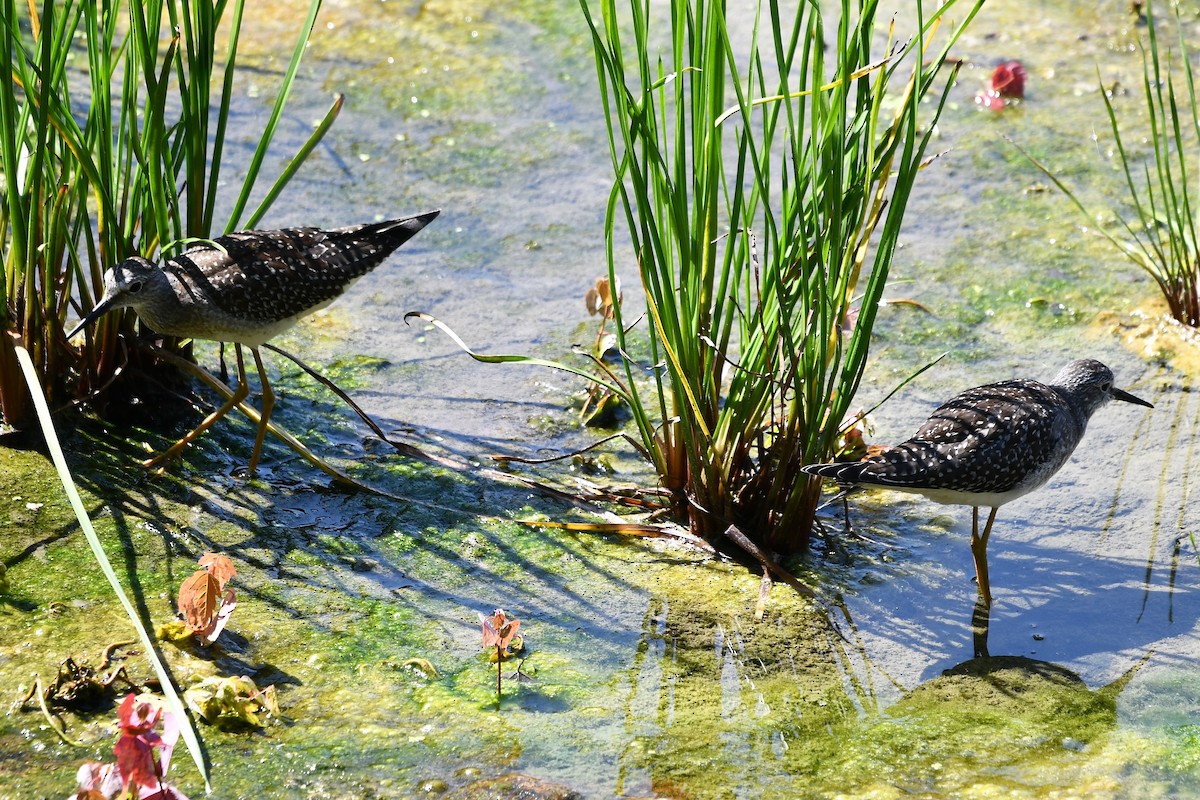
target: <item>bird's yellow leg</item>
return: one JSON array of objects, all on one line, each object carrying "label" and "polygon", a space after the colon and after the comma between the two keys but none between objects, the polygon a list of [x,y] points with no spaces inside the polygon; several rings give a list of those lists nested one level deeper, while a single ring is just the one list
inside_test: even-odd
[{"label": "bird's yellow leg", "polygon": [[971,542],[971,547],[976,569],[978,591],[986,607],[991,608],[992,600],[990,589],[986,551],[988,541],[993,524],[998,511],[998,507],[991,508],[982,536],[978,532],[978,519],[979,507],[973,507],[973,526]]},{"label": "bird's yellow leg", "polygon": [[249,474],[254,474],[263,447],[270,417],[275,403],[275,395],[270,386],[258,347],[251,347],[250,350],[254,358],[260,379],[262,400],[259,424],[254,447],[248,469]]},{"label": "bird's yellow leg", "polygon": [[978,596],[975,602],[972,617],[972,628],[974,652],[975,657],[981,657],[985,658],[989,656],[988,643],[988,638],[990,619],[990,605],[984,602],[983,596]]},{"label": "bird's yellow leg", "polygon": [[234,344],[238,374],[238,384],[234,392],[223,405],[208,415],[199,425],[169,448],[156,456],[142,462],[144,467],[153,467],[168,462],[180,453],[184,448],[198,437],[218,420],[239,404],[248,396],[249,390],[247,382],[241,345]]}]

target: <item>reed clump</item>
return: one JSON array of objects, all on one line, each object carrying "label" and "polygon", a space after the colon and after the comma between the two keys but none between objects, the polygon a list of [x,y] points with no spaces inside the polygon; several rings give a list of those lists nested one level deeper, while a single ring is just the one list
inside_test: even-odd
[{"label": "reed clump", "polygon": [[923,165],[953,72],[943,73],[949,49],[980,6],[972,3],[936,48],[933,34],[957,6],[951,1],[927,17],[918,3],[913,36],[903,43],[877,30],[877,4],[870,0],[843,0],[839,6],[803,0],[792,13],[773,0],[759,4],[745,58],[729,33],[726,4],[720,0],[676,0],[669,5],[666,33],[658,30],[665,9],[649,0],[580,0],[591,31],[615,177],[606,219],[610,285],[633,264],[645,290],[645,313],[616,304],[614,328],[620,352],[648,347],[648,365],[626,357],[604,380],[631,408],[641,449],[672,496],[675,513],[698,535],[713,541],[732,524],[775,552],[790,553],[806,548],[820,492],[819,480],[801,473],[802,465],[833,458],[867,362],[872,331],[910,195]]},{"label": "reed clump", "polygon": [[[63,326],[69,314],[89,309],[102,291],[102,271],[134,253],[153,258],[212,235],[214,230],[245,3],[175,0],[100,3],[89,0],[0,0],[0,246],[0,422],[20,426],[30,421],[31,407],[15,358],[15,345],[30,352],[44,389],[53,403],[90,395],[110,385],[134,354],[120,336],[134,332],[135,316],[130,312],[102,321],[84,342],[66,342]],[[249,206],[321,2],[311,0],[275,102],[245,175],[223,225],[225,232],[256,224],[338,115],[340,97],[251,211]]]}]

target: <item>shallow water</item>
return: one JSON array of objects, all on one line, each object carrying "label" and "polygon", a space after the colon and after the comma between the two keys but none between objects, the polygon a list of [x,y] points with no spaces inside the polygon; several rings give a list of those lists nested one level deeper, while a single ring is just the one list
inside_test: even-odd
[{"label": "shallow water", "polygon": [[[887,307],[861,401],[868,407],[923,362],[951,353],[874,415],[878,441],[903,439],[952,391],[1016,374],[1048,379],[1070,357],[1095,356],[1112,366],[1121,386],[1156,403],[1153,411],[1117,403],[1098,412],[1077,456],[1047,488],[1002,508],[989,550],[994,594],[989,649],[1029,661],[992,661],[980,675],[940,677],[972,656],[969,511],[896,495],[864,495],[850,510],[864,542],[829,536],[799,568],[822,587],[830,613],[819,613],[779,585],[757,621],[758,578],[688,550],[476,519],[470,512],[564,520],[569,512],[522,489],[415,465],[362,442],[362,431],[294,369],[278,362],[279,420],[409,502],[337,493],[279,446],[269,448],[262,483],[226,477],[248,454],[248,423],[221,424],[168,479],[149,480],[130,466],[137,449],[92,426],[73,437],[81,478],[112,554],[136,582],[151,620],[169,620],[174,589],[201,552],[216,548],[236,559],[240,605],[216,652],[165,650],[179,676],[245,672],[277,685],[290,722],[248,735],[205,731],[219,797],[418,797],[514,771],[566,784],[584,796],[743,797],[1142,797],[1198,795],[1196,558],[1192,498],[1200,409],[1188,376],[1133,310],[1156,308],[1152,287],[1095,238],[1080,232],[1075,212],[1003,138],[1010,136],[1097,200],[1116,187],[1095,78],[1136,88],[1141,60],[1128,48],[1137,31],[1122,10],[1085,3],[1027,5],[991,0],[957,51],[965,65],[938,132],[944,156],[925,172],[893,275],[892,297],[917,299],[935,313]],[[279,342],[338,375],[370,412],[418,442],[471,455],[569,448],[592,439],[565,409],[578,383],[555,373],[471,363],[440,334],[402,323],[406,310],[435,313],[481,350],[566,358],[571,344],[594,336],[582,293],[605,268],[601,228],[610,170],[587,41],[572,3],[494,5],[349,1],[326,4],[286,125],[299,138],[337,90],[349,98],[333,133],[264,225],[338,224],[441,207],[444,215],[338,303]],[[14,587],[0,608],[0,677],[15,693],[68,654],[95,653],[126,630],[37,455],[0,450],[9,533],[0,549]],[[8,715],[0,727],[0,797],[65,796],[79,761],[104,756],[112,741],[110,715],[69,718],[86,750],[60,745],[34,713]],[[500,712],[475,615],[499,607],[522,619],[533,683],[507,678]],[[237,113],[248,126],[265,114],[289,15],[256,26],[249,45],[263,54]],[[1020,57],[1030,72],[1027,102],[998,116],[975,110],[972,97],[997,61]],[[174,768],[192,797],[202,793],[181,751]],[[167,435],[124,426],[119,433],[160,446]],[[625,458],[617,480],[646,480]],[[436,678],[404,663],[427,658]]]}]

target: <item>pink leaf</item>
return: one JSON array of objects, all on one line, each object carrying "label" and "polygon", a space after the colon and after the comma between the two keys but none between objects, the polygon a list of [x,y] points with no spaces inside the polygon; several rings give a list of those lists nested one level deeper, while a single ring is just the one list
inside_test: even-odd
[{"label": "pink leaf", "polygon": [[976,95],[975,100],[976,104],[982,108],[997,112],[1002,111],[1005,106],[1005,99],[993,91],[990,90],[985,92],[980,92]]},{"label": "pink leaf", "polygon": [[139,793],[139,800],[189,800],[179,789],[174,786],[166,783],[160,783],[157,787],[142,789]]},{"label": "pink leaf", "polygon": [[483,648],[498,647],[502,649],[507,648],[519,629],[521,622],[517,619],[508,619],[504,610],[496,609],[492,616],[488,617],[481,613],[477,613],[481,623]]},{"label": "pink leaf", "polygon": [[108,799],[115,798],[122,791],[123,783],[116,764],[109,763],[103,764],[96,762],[85,762],[77,772],[78,793],[72,797],[77,797],[82,794],[90,800],[96,796]]},{"label": "pink leaf", "polygon": [[165,710],[162,716],[163,731],[158,743],[159,755],[159,774],[164,777],[169,769],[173,749],[177,742],[181,731],[181,724],[177,714]]},{"label": "pink leaf", "polygon": [[226,589],[222,601],[215,617],[211,619],[207,627],[203,630],[195,631],[195,635],[199,637],[206,645],[214,643],[228,622],[233,611],[236,606],[234,589]]}]

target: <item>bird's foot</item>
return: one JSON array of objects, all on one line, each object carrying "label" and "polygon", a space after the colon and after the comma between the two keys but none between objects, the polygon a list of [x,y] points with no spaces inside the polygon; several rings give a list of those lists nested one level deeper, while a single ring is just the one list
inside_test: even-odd
[{"label": "bird's foot", "polygon": [[172,445],[171,447],[140,462],[142,467],[152,470],[154,474],[160,475],[164,474],[169,466],[182,452],[189,442],[189,440],[181,440]]},{"label": "bird's foot", "polygon": [[256,464],[251,464],[244,466],[239,466],[235,468],[230,472],[230,476],[239,480],[249,480],[257,476],[258,473]]},{"label": "bird's foot", "polygon": [[156,459],[150,459],[140,462],[140,465],[148,470],[150,475],[157,477],[164,477],[167,473],[168,462],[154,463]]}]

